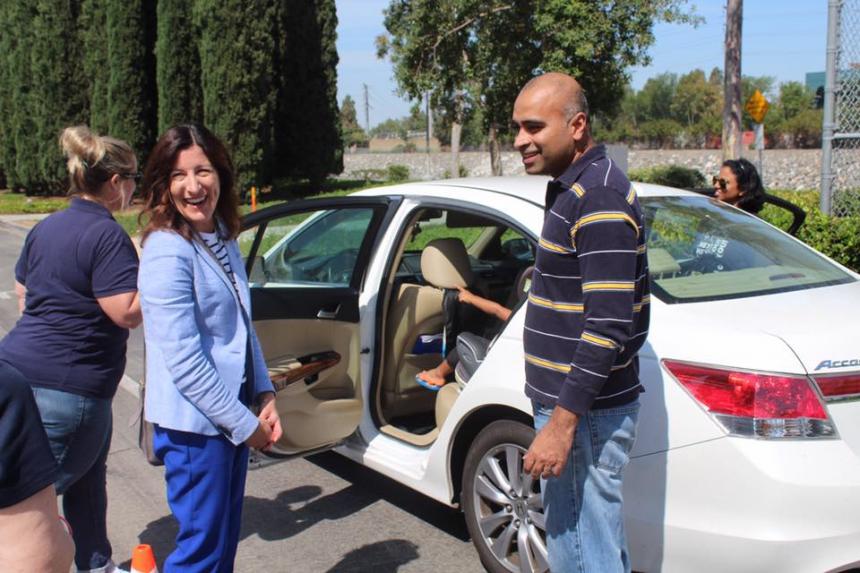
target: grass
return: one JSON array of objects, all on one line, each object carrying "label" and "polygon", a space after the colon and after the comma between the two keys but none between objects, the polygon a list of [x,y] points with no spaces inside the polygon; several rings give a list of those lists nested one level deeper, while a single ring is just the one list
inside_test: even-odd
[{"label": "grass", "polygon": [[[346,180],[330,179],[315,187],[306,181],[296,181],[283,179],[275,182],[273,186],[266,189],[258,195],[257,209],[260,210],[284,201],[296,200],[302,198],[317,198],[342,196],[362,189],[384,185],[385,183],[356,180]],[[42,214],[55,212],[67,208],[69,199],[66,197],[43,197],[31,196],[6,190],[0,190],[0,215],[15,214]],[[113,214],[115,218],[126,231],[132,236],[141,232],[138,223],[139,207]],[[251,212],[249,195],[240,207],[240,213],[244,215]]]},{"label": "grass", "polygon": [[0,191],[0,214],[34,214],[49,213],[64,209],[68,204],[68,198],[62,197],[27,197],[26,195],[9,191]]}]

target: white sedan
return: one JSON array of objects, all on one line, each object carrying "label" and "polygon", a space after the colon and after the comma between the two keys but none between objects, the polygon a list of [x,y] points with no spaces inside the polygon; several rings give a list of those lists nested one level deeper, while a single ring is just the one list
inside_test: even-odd
[{"label": "white sedan", "polygon": [[[547,571],[539,484],[522,472],[522,456],[533,438],[531,402],[525,397],[522,337],[529,273],[543,220],[546,178],[512,177],[413,183],[362,191],[350,196],[291,202],[247,216],[240,242],[248,259],[254,321],[276,386],[284,433],[272,456],[285,458],[330,448],[427,496],[462,509],[481,562],[488,571]],[[704,196],[660,186],[634,184],[646,215],[652,294],[651,332],[639,358],[644,389],[637,441],[625,476],[625,506],[632,565],[637,571],[840,571],[860,566],[860,287],[857,275],[761,220]],[[452,271],[472,288],[515,310],[506,323],[475,325],[494,341],[475,371],[462,371],[437,393],[416,385],[415,374],[440,362],[444,288]]]}]

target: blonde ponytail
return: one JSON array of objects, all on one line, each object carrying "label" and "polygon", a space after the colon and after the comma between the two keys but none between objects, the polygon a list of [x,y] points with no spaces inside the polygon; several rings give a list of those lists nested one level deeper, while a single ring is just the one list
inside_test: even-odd
[{"label": "blonde ponytail", "polygon": [[98,136],[86,126],[81,125],[66,128],[60,134],[59,141],[64,154],[66,156],[70,182],[70,194],[89,194],[95,196],[99,195],[103,184],[115,174],[131,173],[135,168],[135,154],[126,142],[114,138]]}]

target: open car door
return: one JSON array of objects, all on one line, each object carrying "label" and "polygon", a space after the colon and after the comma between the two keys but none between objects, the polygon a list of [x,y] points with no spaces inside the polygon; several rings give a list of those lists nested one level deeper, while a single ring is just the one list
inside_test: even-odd
[{"label": "open car door", "polygon": [[318,451],[335,445],[356,430],[362,414],[360,355],[367,352],[361,343],[359,296],[371,256],[380,235],[399,203],[396,197],[336,197],[327,199],[297,201],[272,207],[244,217],[239,241],[249,278],[252,306],[252,319],[277,393],[277,405],[283,428],[283,436],[270,452],[272,457],[286,457]]}]

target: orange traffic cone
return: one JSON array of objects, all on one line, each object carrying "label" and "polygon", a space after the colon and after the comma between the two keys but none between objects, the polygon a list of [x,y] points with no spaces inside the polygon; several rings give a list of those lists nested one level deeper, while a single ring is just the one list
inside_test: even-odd
[{"label": "orange traffic cone", "polygon": [[141,544],[134,549],[132,557],[130,573],[159,573],[151,546],[146,544]]}]

